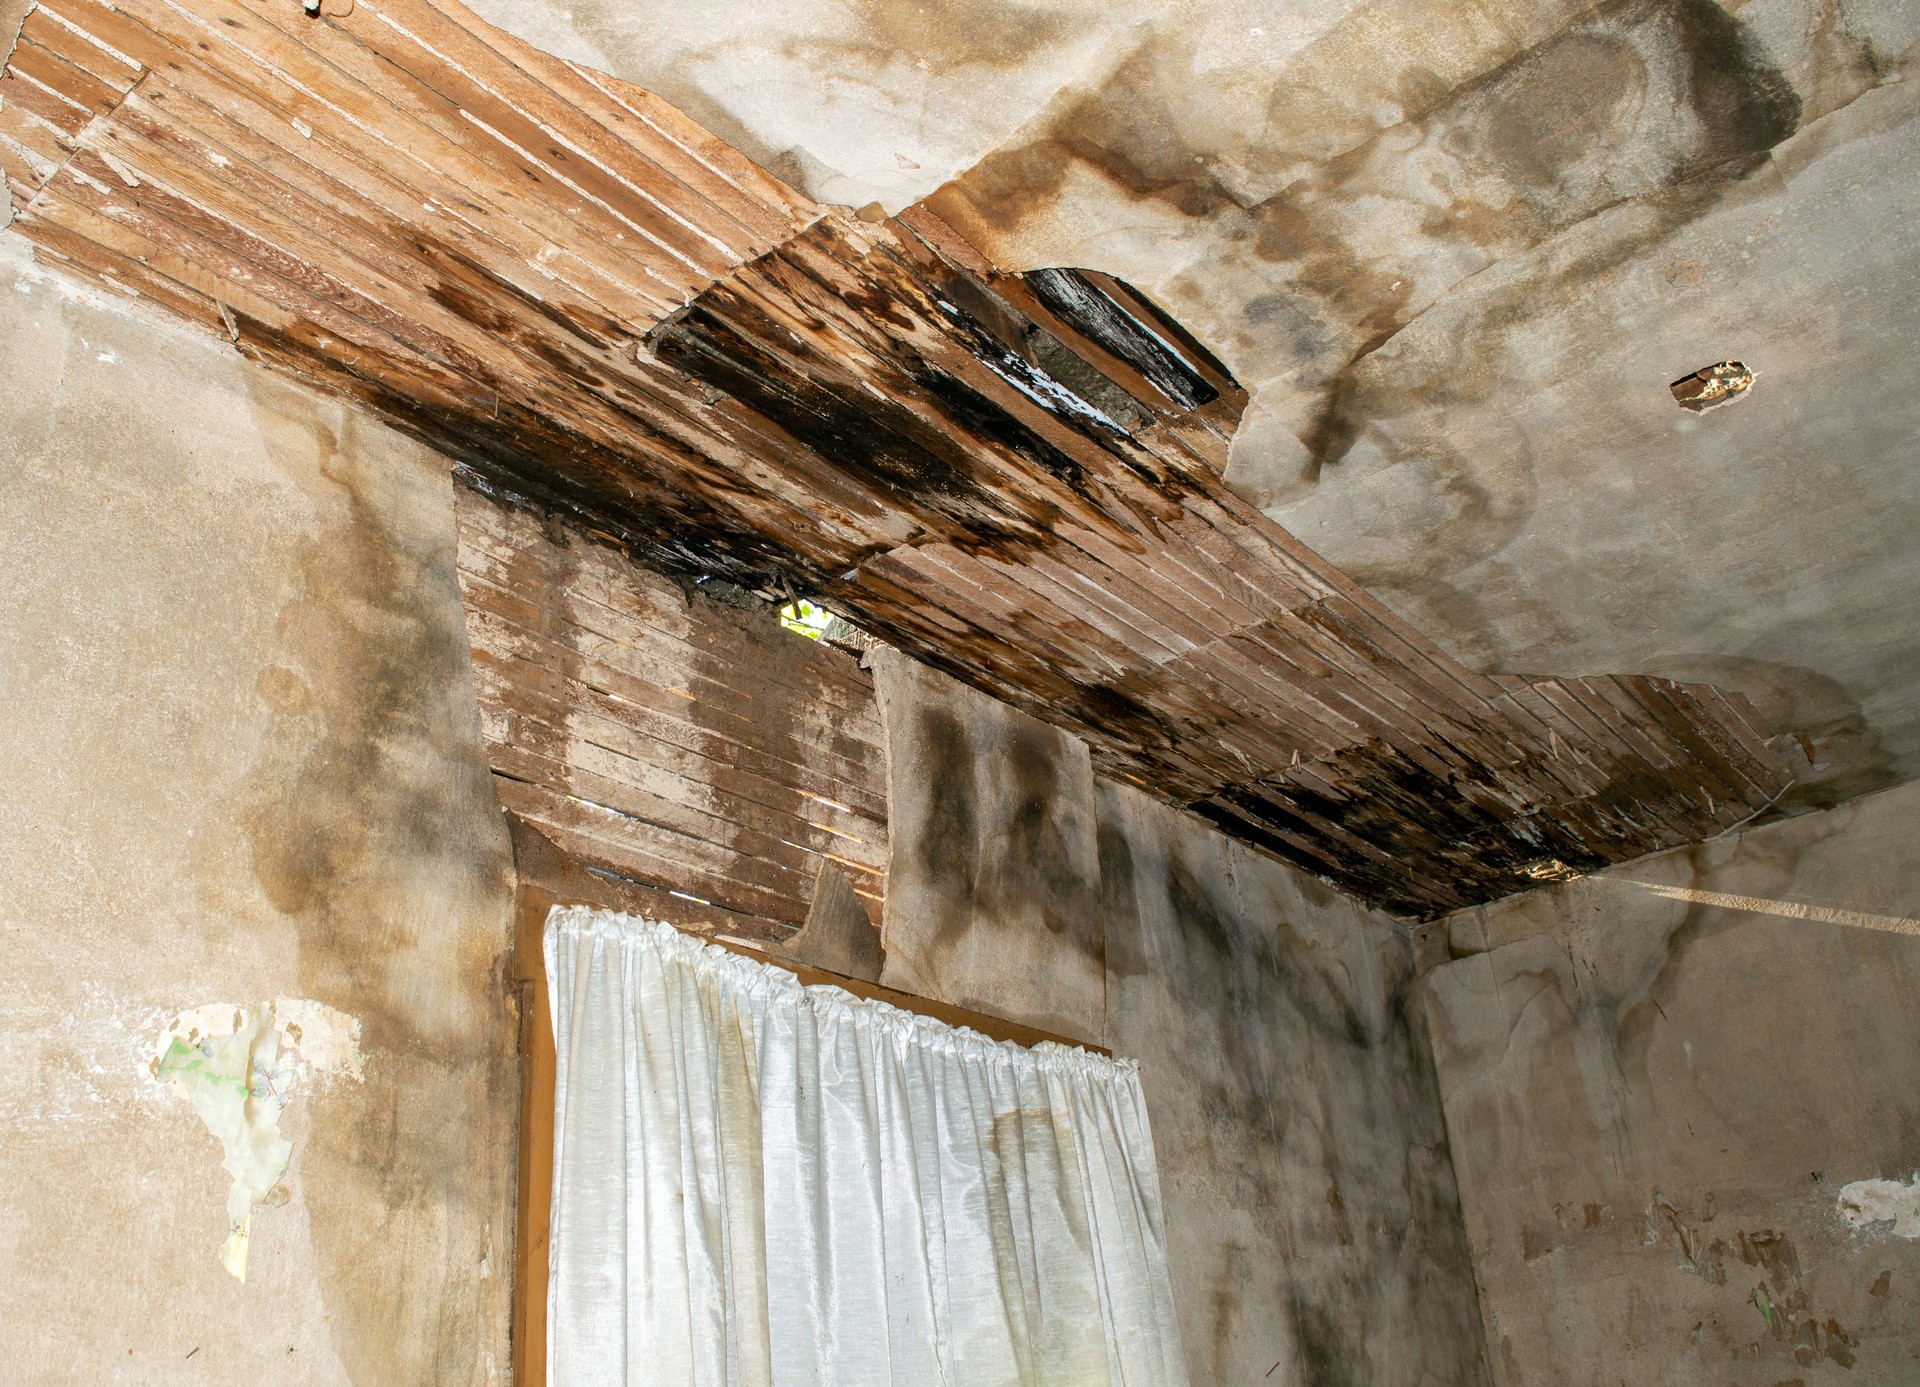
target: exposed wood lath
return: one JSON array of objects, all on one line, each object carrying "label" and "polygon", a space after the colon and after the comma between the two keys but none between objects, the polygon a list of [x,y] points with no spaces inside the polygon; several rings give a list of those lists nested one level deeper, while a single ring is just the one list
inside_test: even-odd
[{"label": "exposed wood lath", "polygon": [[632,564],[614,550],[463,489],[458,493],[459,569],[483,728],[502,803],[589,866],[710,903],[722,910],[794,927],[805,923],[821,863],[837,862],[877,924],[887,868],[886,767],[880,720],[871,682],[851,656],[782,629],[767,610],[732,610]]},{"label": "exposed wood lath", "polygon": [[1486,678],[1463,667],[1223,486],[1218,475],[1245,396],[1207,352],[1121,283],[1066,271],[1002,277],[937,219],[918,211],[881,225],[810,205],[645,92],[551,58],[486,27],[451,0],[361,0],[344,20],[305,17],[293,0],[53,0],[34,14],[1,94],[0,133],[21,231],[78,274],[169,306],[266,359],[366,402],[502,487],[589,516],[655,567],[816,595],[909,652],[1087,739],[1102,772],[1126,777],[1395,911],[1420,917],[1510,893],[1547,859],[1583,870],[1707,836],[1750,817],[1786,785],[1743,699],[1652,679]]}]

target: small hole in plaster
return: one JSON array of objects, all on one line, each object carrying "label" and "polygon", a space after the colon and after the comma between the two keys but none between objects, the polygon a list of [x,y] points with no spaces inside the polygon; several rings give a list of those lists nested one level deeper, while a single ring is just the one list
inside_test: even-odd
[{"label": "small hole in plaster", "polygon": [[1754,372],[1742,362],[1730,360],[1710,365],[1672,382],[1669,388],[1677,404],[1691,412],[1699,412],[1730,402],[1746,393],[1755,381]]}]

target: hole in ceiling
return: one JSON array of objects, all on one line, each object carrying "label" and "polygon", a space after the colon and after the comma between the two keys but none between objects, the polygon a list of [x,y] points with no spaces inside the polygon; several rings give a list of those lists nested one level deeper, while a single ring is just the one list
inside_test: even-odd
[{"label": "hole in ceiling", "polygon": [[782,627],[813,640],[820,640],[830,624],[837,619],[833,613],[804,600],[799,600],[782,606],[779,610],[779,619]]},{"label": "hole in ceiling", "polygon": [[1754,372],[1742,362],[1730,360],[1704,367],[1671,383],[1670,390],[1677,404],[1690,411],[1699,412],[1730,402],[1747,392],[1754,382]]},{"label": "hole in ceiling", "polygon": [[845,650],[863,653],[876,643],[871,637],[840,615],[809,601],[796,600],[781,607],[778,613],[780,624],[786,629],[813,640]]}]

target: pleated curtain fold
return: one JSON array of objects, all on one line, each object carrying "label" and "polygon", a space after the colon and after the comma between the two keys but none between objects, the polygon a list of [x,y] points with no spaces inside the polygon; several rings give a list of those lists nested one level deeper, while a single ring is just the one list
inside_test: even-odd
[{"label": "pleated curtain fold", "polygon": [[1177,1387],[1187,1383],[1172,1300],[1157,1175],[1137,1066],[1050,1043],[1024,1049],[828,987],[804,986],[789,972],[708,946],[661,923],[569,906],[553,910],[544,938],[558,1058],[549,1298],[549,1381],[557,1387]]}]

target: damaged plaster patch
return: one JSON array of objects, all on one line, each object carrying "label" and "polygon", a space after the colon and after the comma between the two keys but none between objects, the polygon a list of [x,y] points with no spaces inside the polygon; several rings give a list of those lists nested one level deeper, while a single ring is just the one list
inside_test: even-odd
[{"label": "damaged plaster patch", "polygon": [[286,1203],[287,1191],[281,1183],[293,1149],[278,1127],[280,1113],[305,1082],[336,1075],[363,1080],[358,1019],[316,1001],[283,998],[253,1007],[217,1002],[180,1012],[159,1036],[149,1068],[156,1079],[187,1097],[209,1131],[223,1143],[223,1165],[233,1180],[227,1203],[230,1233],[220,1252],[221,1262],[237,1280],[246,1281],[252,1206]]},{"label": "damaged plaster patch", "polygon": [[1851,1182],[1839,1191],[1836,1204],[1839,1217],[1855,1231],[1872,1230],[1876,1225],[1890,1224],[1893,1235],[1912,1240],[1920,1238],[1920,1173],[1916,1173],[1906,1185],[1897,1180],[1873,1179]]},{"label": "damaged plaster patch", "polygon": [[1697,413],[1730,403],[1742,397],[1753,385],[1755,373],[1742,362],[1729,360],[1710,365],[1672,382],[1668,388],[1681,408]]}]

